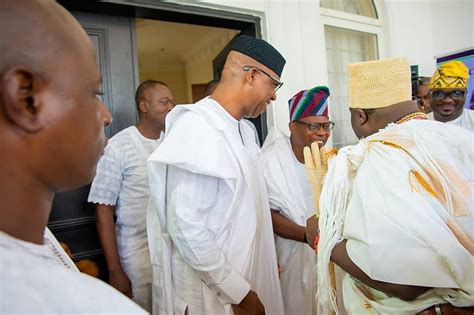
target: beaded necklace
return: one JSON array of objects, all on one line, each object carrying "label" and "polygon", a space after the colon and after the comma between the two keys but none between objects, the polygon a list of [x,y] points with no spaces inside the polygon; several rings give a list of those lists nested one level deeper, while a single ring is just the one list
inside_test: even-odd
[{"label": "beaded necklace", "polygon": [[422,112],[418,111],[411,113],[404,116],[395,122],[396,124],[400,124],[408,121],[414,119],[421,119],[426,120],[427,118],[426,114]]},{"label": "beaded necklace", "polygon": [[44,243],[47,244],[47,245],[51,251],[55,260],[63,264],[66,268],[71,269],[70,265],[67,263],[63,256],[56,247],[49,239],[45,238],[44,239]]}]

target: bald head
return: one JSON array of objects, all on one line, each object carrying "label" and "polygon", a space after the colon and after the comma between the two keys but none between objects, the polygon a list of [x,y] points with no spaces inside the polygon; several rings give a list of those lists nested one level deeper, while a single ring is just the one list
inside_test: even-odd
[{"label": "bald head", "polygon": [[35,181],[45,183],[49,189],[57,190],[68,189],[90,182],[94,175],[96,164],[104,148],[105,137],[103,127],[111,121],[110,114],[97,96],[101,91],[102,86],[100,73],[96,63],[95,52],[88,36],[72,15],[54,1],[42,0],[1,0],[0,5],[0,50],[2,54],[0,61],[0,146],[15,156],[1,156],[2,164],[7,165],[11,168],[22,165],[21,171],[28,177],[35,177]]},{"label": "bald head", "polygon": [[[0,51],[2,51],[2,58],[0,58],[0,74],[13,66],[22,66],[44,76],[48,76],[48,70],[56,64],[58,59],[74,50],[80,50],[82,45],[92,45],[84,31],[76,20],[62,7],[54,1],[48,0],[1,0],[0,5]],[[77,41],[78,37],[87,38],[87,41]]]}]

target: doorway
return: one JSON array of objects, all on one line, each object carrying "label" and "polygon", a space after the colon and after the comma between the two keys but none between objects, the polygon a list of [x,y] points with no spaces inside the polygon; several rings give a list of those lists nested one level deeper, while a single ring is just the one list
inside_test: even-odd
[{"label": "doorway", "polygon": [[[98,2],[67,0],[57,1],[75,15],[90,37],[96,49],[97,59],[103,78],[104,101],[114,117],[114,121],[106,130],[106,134],[109,138],[126,127],[136,124],[137,118],[134,102],[134,92],[141,80],[154,79],[167,82],[172,90],[178,103],[190,103],[200,96],[196,94],[203,89],[204,84],[216,77],[216,67],[214,58],[236,34],[243,34],[260,38],[260,19],[254,16],[218,10],[148,0],[134,1],[102,1]],[[53,208],[48,225],[58,240],[68,244],[74,256],[74,260],[90,259],[99,265],[101,279],[107,281],[108,274],[105,261],[96,230],[94,205],[87,203],[89,184],[76,190],[57,194],[53,202]],[[258,119],[254,120],[261,140],[267,135],[266,115],[262,114]]]},{"label": "doorway", "polygon": [[203,97],[203,89],[209,81],[214,80],[213,61],[222,50],[240,31],[232,29],[154,20],[137,18],[135,22],[137,55],[140,81],[152,79],[166,82],[170,88],[177,104],[189,104]]}]

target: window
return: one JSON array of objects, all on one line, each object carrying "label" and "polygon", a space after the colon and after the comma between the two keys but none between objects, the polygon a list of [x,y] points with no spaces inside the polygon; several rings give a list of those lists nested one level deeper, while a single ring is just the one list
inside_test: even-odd
[{"label": "window", "polygon": [[321,7],[354,14],[357,15],[365,16],[373,18],[378,18],[377,13],[373,1],[369,0],[321,0],[320,3]]},{"label": "window", "polygon": [[381,50],[382,34],[382,26],[377,17],[376,11],[372,1],[354,0],[321,0],[321,11],[325,32],[328,75],[328,85],[331,91],[330,104],[330,110],[331,118],[336,124],[333,130],[333,145],[339,148],[343,146],[356,143],[357,139],[352,129],[350,121],[350,113],[348,107],[348,79],[347,68],[350,63],[378,59],[384,55]]}]

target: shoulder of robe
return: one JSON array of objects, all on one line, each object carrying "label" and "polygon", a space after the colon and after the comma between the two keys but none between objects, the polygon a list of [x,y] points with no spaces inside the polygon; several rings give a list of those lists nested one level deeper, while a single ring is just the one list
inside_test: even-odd
[{"label": "shoulder of robe", "polygon": [[171,123],[163,141],[155,151],[149,158],[149,163],[161,163],[174,166],[194,173],[227,179],[236,177],[235,167],[232,163],[231,152],[222,131],[213,126],[210,121],[203,117],[200,113],[190,110],[182,110],[166,121]]}]

